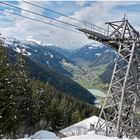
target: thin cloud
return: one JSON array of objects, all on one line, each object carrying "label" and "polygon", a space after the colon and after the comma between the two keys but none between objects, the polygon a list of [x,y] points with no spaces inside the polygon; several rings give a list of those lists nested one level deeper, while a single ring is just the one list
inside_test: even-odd
[{"label": "thin cloud", "polygon": [[[80,47],[86,44],[92,42],[92,40],[88,40],[86,36],[83,34],[79,34],[71,32],[54,27],[37,22],[26,19],[8,14],[6,14],[4,18],[6,18],[12,20],[14,16],[14,25],[13,23],[9,23],[9,27],[4,28],[0,27],[1,32],[7,35],[10,35],[21,39],[25,39],[30,36],[35,40],[40,40],[41,42],[54,44],[61,47]],[[119,6],[125,6],[125,7],[129,12],[128,16],[130,20],[136,27],[140,26],[139,20],[140,16],[139,12],[135,12],[129,11],[129,6],[135,6],[135,5],[140,3],[140,2],[128,2],[114,1],[116,2],[111,1],[107,2],[103,1],[94,2],[90,2],[90,5],[86,5],[86,1],[81,2],[76,0],[75,5],[79,5],[80,8],[74,9],[74,5],[69,5],[69,9],[73,9],[74,13],[69,16],[80,20],[87,20],[102,27],[105,27],[105,22],[115,20],[119,20],[123,18],[123,13],[122,9],[119,8]],[[21,15],[29,16],[46,22],[51,22],[57,25],[70,28],[69,26],[64,24],[53,21],[51,21],[48,19],[44,18],[25,12],[21,11]],[[30,6],[20,1],[18,4],[20,7],[28,10],[33,11],[44,14],[46,12],[42,9],[36,8],[32,6]],[[69,23],[75,24],[79,26],[86,27],[81,23],[77,21],[68,19],[68,18],[61,16],[57,19],[65,21]],[[53,3],[54,2],[47,2],[43,1],[41,2],[37,2],[35,3],[41,6],[46,7]],[[62,1],[59,6],[62,8],[62,12],[65,8],[61,6]],[[55,7],[55,8],[57,12],[57,7]],[[76,31],[75,28],[71,28],[75,30]]]}]

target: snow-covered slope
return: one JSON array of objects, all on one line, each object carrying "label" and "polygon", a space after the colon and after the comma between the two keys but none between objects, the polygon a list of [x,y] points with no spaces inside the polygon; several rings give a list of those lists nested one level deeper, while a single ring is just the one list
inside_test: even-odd
[{"label": "snow-covered slope", "polygon": [[86,119],[80,122],[66,128],[60,131],[60,133],[61,133],[66,136],[72,136],[76,135],[87,134],[88,132],[93,130],[93,126],[95,126],[98,120],[98,117],[97,116],[93,116],[91,117]]},{"label": "snow-covered slope", "polygon": [[[120,140],[119,138],[115,137],[108,137],[95,134],[95,133],[96,132],[92,131],[87,134],[83,135],[71,136],[63,138],[60,139],[55,133],[44,130],[41,130],[35,133],[35,134],[30,136],[30,137],[25,136],[23,139],[28,139],[26,140],[33,139],[39,139],[54,140]],[[125,138],[120,139],[123,140],[129,140],[131,139]],[[134,138],[133,140],[139,140],[138,138]]]},{"label": "snow-covered slope", "polygon": [[[98,122],[98,118],[97,116],[93,116],[91,117],[86,119],[80,122],[66,128],[60,131],[60,133],[62,136],[66,136],[65,137],[61,139],[63,140],[89,140],[87,139],[94,140],[120,140],[119,138],[115,137],[109,137],[101,135],[99,135],[95,134],[95,131],[93,127],[96,126],[97,120]],[[122,140],[129,140],[128,138],[124,137],[123,136]],[[134,138],[133,140],[139,140],[138,138]]]},{"label": "snow-covered slope", "polygon": [[[22,48],[22,53],[30,58],[34,61],[46,68],[48,68],[56,72],[65,76],[73,77],[71,76],[73,76],[71,72],[64,68],[69,66],[65,66],[65,62],[71,66],[76,67],[74,66],[79,67],[74,64],[76,63],[64,55],[62,54],[66,54],[66,50],[64,50],[55,46],[52,44],[42,44],[41,42],[33,40],[18,40],[12,37],[8,37],[1,34],[0,33],[0,38],[4,43],[6,48],[12,49],[17,52],[20,53]],[[63,53],[60,53],[61,52]]]},{"label": "snow-covered slope", "polygon": [[[62,132],[64,137],[64,135],[67,136],[63,138],[59,138],[55,133],[44,130],[41,130],[37,132],[33,135],[29,137],[25,137],[25,138],[30,139],[44,139],[49,140],[47,139],[51,140],[53,139],[57,140],[55,139],[59,140],[57,139],[66,140],[89,140],[87,139],[92,140],[120,140],[119,138],[115,137],[109,137],[101,135],[99,135],[95,134],[95,131],[91,129],[91,123],[92,125],[96,125],[96,124],[98,120],[98,117],[94,116],[91,117],[86,119],[80,122],[75,124],[60,131],[60,135]],[[124,137],[124,138],[120,139],[123,140],[131,140],[129,139]],[[135,140],[140,140],[140,139],[136,138],[132,139]],[[86,130],[87,131],[82,131],[82,130]]]},{"label": "snow-covered slope", "polygon": [[[93,130],[92,132],[88,132],[90,133],[84,135],[72,136],[60,139],[63,140],[120,140],[119,138],[115,137],[108,137],[95,134],[95,133]],[[126,138],[122,138],[121,140],[129,140],[131,139]],[[135,138],[132,140],[140,140],[136,138]]]}]

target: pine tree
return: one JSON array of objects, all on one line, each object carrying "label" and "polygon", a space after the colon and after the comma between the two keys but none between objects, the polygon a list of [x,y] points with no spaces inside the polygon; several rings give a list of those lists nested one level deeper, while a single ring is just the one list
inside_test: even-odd
[{"label": "pine tree", "polygon": [[46,92],[46,85],[38,81],[32,81],[31,85],[32,85],[33,100],[33,104],[34,118],[36,123],[36,127],[39,129],[44,129],[46,128],[46,124],[47,120],[45,118],[45,108],[48,108],[49,104],[50,106],[51,98],[49,97],[49,93]]},{"label": "pine tree", "polygon": [[18,54],[17,61],[17,63],[15,65],[15,73],[16,79],[15,77],[15,82],[14,87],[15,85],[16,91],[15,89],[17,100],[17,109],[19,113],[20,128],[18,134],[19,132],[18,136],[22,136],[26,133],[29,134],[31,130],[31,126],[33,127],[34,120],[33,113],[32,95],[31,87],[29,77],[28,79],[27,72],[25,67],[25,63],[23,58],[22,51]]},{"label": "pine tree", "polygon": [[55,96],[52,100],[49,111],[50,121],[50,125],[53,131],[57,131],[61,129],[63,126],[63,118],[64,120],[63,115],[60,109],[59,110],[59,105],[58,107],[59,103],[58,98],[55,98]]},{"label": "pine tree", "polygon": [[64,128],[70,125],[71,123],[71,114],[70,116],[71,111],[71,107],[67,105],[69,104],[68,103],[69,99],[64,96],[61,100],[60,105],[59,107],[63,115],[63,119],[64,117],[63,122],[63,128]]},{"label": "pine tree", "polygon": [[72,122],[75,123],[79,122],[81,119],[80,113],[77,109],[77,111],[73,112],[71,118],[72,116]]}]

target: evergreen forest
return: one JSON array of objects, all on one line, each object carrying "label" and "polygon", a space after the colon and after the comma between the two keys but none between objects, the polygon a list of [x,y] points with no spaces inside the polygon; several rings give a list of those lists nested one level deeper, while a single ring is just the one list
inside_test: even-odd
[{"label": "evergreen forest", "polygon": [[0,44],[0,138],[23,138],[25,134],[30,135],[39,130],[48,130],[57,133],[62,129],[93,115],[99,115],[99,110],[94,105],[90,105],[83,101],[78,100],[75,98],[60,91],[53,86],[48,83],[44,83],[38,80],[33,79],[29,78],[29,74],[27,70],[24,58],[21,51],[17,56],[16,63],[11,63],[8,56],[6,49]]}]

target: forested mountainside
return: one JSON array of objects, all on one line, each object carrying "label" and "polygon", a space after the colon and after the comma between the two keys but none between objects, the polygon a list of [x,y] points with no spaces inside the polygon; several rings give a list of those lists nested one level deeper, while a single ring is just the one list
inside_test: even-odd
[{"label": "forested mountainside", "polygon": [[36,131],[40,129],[45,129],[57,132],[59,130],[94,114],[98,115],[99,110],[95,107],[87,104],[69,96],[47,83],[47,85],[37,80],[32,80],[28,77],[28,73],[22,53],[18,53],[16,62],[14,64],[10,62],[5,53],[4,49],[1,45],[0,48],[0,93],[0,138],[19,138],[24,136],[24,134],[31,134]]},{"label": "forested mountainside", "polygon": [[[65,93],[66,94],[74,97],[78,99],[78,100],[82,100],[88,103],[93,104],[94,104],[95,100],[95,98],[92,94],[79,84],[75,82],[69,78],[56,72],[49,68],[47,68],[37,63],[37,62],[30,58],[24,55],[23,57],[25,60],[26,67],[28,71],[30,78],[33,79],[39,80],[45,83],[48,83],[53,86],[60,91]],[[16,53],[13,49],[7,48],[6,47],[7,52],[7,56],[8,54],[10,60],[14,63],[16,62],[16,58],[18,53]]]},{"label": "forested mountainside", "polygon": [[111,78],[105,79],[101,77],[106,77],[105,74],[111,71],[108,69],[108,65],[111,65],[114,61],[116,57],[116,52],[109,47],[98,43],[94,43],[88,44],[78,49],[69,51],[68,49],[60,48],[52,44],[48,44],[38,43],[37,41],[31,40],[18,40],[12,37],[6,37],[2,35],[0,36],[5,44],[5,47],[8,48],[12,49],[17,52],[19,52],[22,47],[23,51],[23,55],[29,58],[45,69],[49,69],[61,75],[68,77],[77,82],[81,85],[88,89],[90,88],[94,88],[98,89],[105,90],[108,85],[107,83],[106,85],[106,81],[110,81],[108,80]]}]

